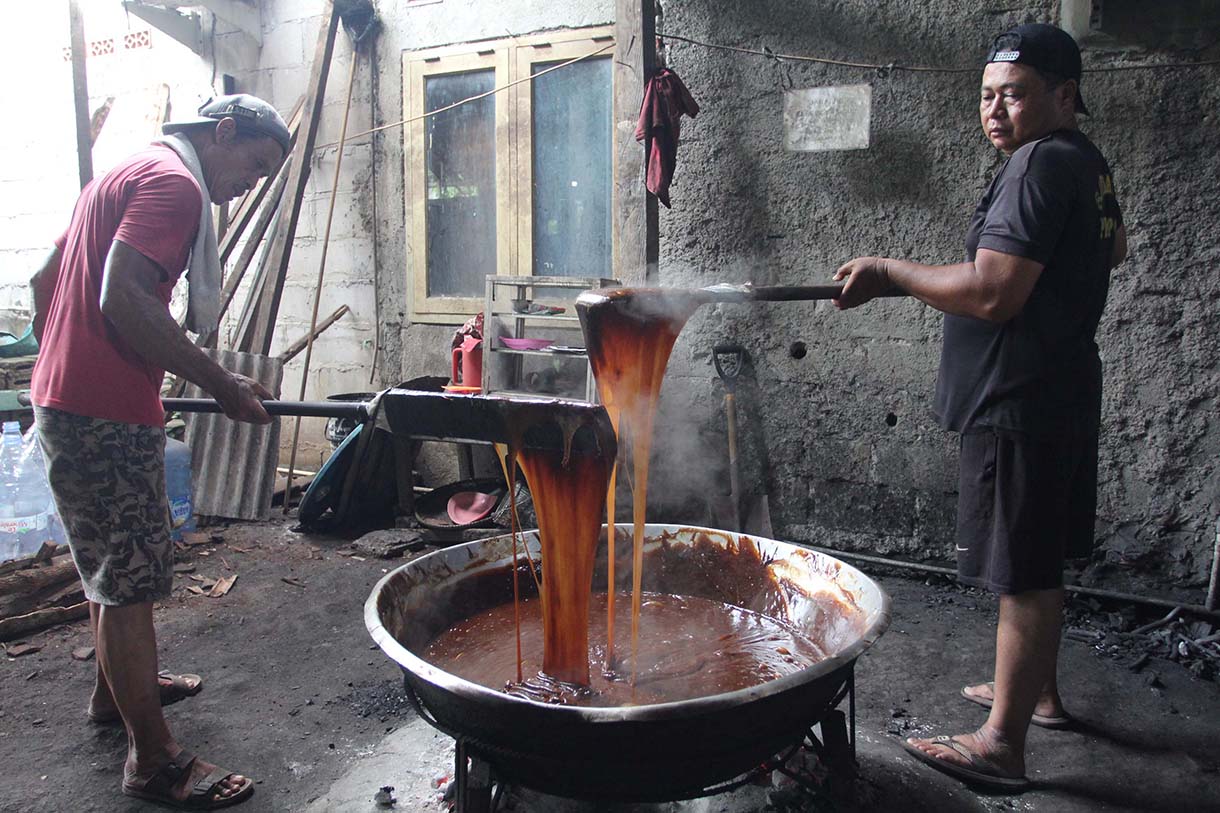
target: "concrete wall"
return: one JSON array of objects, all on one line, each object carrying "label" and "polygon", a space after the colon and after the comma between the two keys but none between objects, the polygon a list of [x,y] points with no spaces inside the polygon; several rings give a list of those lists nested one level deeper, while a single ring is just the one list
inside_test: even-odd
[{"label": "concrete wall", "polygon": [[[379,75],[378,121],[389,122],[402,120],[402,61],[404,52],[449,44],[501,38],[560,28],[577,28],[613,23],[614,0],[580,0],[558,4],[535,0],[511,0],[493,5],[475,0],[445,0],[439,3],[412,6],[404,4],[378,4],[385,27],[377,43]],[[455,326],[412,324],[408,321],[407,228],[403,192],[403,143],[401,130],[390,130],[377,139],[377,152],[379,193],[378,230],[383,272],[378,294],[382,304],[384,350],[379,360],[378,374],[387,385],[422,375],[445,375],[450,368],[450,342]],[[421,461],[425,474],[442,482],[454,475],[452,451],[438,444],[431,450],[426,449]]]},{"label": "concrete wall", "polygon": [[[380,383],[370,381],[376,321],[376,302],[374,294],[371,149],[367,138],[348,144],[340,162],[337,148],[346,107],[352,62],[350,39],[340,30],[330,65],[323,112],[271,348],[273,356],[308,333],[333,188],[335,200],[319,305],[319,321],[345,303],[351,310],[315,341],[304,398],[318,401],[332,394],[371,391]],[[222,20],[217,24],[217,69],[234,77],[238,91],[253,93],[271,102],[287,118],[307,90],[321,22],[321,1],[286,2],[260,2],[262,45],[255,46],[250,38]],[[366,58],[357,62],[348,121],[349,135],[370,129],[371,76]],[[296,467],[313,471],[326,459],[332,448],[323,435],[325,419],[303,419]],[[300,396],[305,357],[303,352],[285,366],[281,397],[295,400]],[[235,299],[235,307],[222,328],[228,336],[236,334],[239,307],[249,292],[244,284]],[[287,464],[293,431],[287,426],[281,435],[281,460]],[[258,254],[246,277],[252,278]]]},{"label": "concrete wall", "polygon": [[[375,137],[355,138],[345,151],[328,251],[321,315],[347,303],[353,311],[328,330],[316,345],[306,397],[382,388],[419,375],[443,375],[449,368],[449,342],[454,326],[412,325],[407,322],[406,215],[404,208],[402,130],[394,127]],[[541,0],[519,0],[491,5],[473,0],[445,0],[437,3],[377,3],[382,28],[373,54],[363,52],[358,59],[348,131],[352,135],[403,118],[401,80],[403,51],[565,27],[594,25],[613,21],[613,0],[585,0],[558,8]],[[322,5],[318,0],[272,0],[262,3],[263,43],[254,61],[247,61],[242,35],[223,31],[218,38],[221,69],[235,74],[240,88],[264,97],[286,112],[305,91],[317,41]],[[316,152],[272,352],[306,333],[338,149],[332,145]],[[340,133],[352,55],[351,39],[341,30],[335,46],[318,144],[337,142]],[[310,467],[322,459],[330,447],[321,439],[322,420],[307,420],[303,432],[303,458]],[[452,453],[439,451],[425,457],[425,469],[442,478],[452,473]],[[303,355],[286,367],[284,389],[290,398],[298,394]],[[379,318],[382,350],[373,364]]]},{"label": "concrete wall", "polygon": [[[661,211],[661,285],[718,282],[794,283],[825,281],[844,260],[863,254],[887,254],[940,263],[961,259],[964,227],[979,194],[1003,160],[980,134],[975,102],[978,74],[890,72],[767,60],[674,42],[669,59],[704,108],[697,120],[686,123],[672,209]],[[934,426],[928,411],[940,346],[940,314],[913,301],[893,301],[843,315],[825,303],[704,308],[677,343],[665,388],[651,510],[659,518],[705,521],[707,496],[727,492],[721,386],[714,381],[710,348],[718,340],[740,340],[753,358],[739,397],[746,490],[767,493],[780,537],[858,549],[950,560],[956,493],[957,440]],[[1213,68],[1091,73],[1083,85],[1095,115],[1082,125],[1111,158],[1130,234],[1131,256],[1118,272],[1100,338],[1107,370],[1096,575],[1116,585],[1138,570],[1180,587],[1200,585],[1210,565],[1212,523],[1217,514],[1215,454],[1220,436],[1209,420],[1218,390],[1209,317],[1218,284],[1210,273],[1219,252],[1209,230],[1220,204],[1201,179],[1217,176],[1213,110],[1217,94]],[[688,0],[666,5],[666,31],[710,42],[879,64],[978,67],[991,37],[1013,23],[1060,19],[1057,0],[904,2],[763,0],[745,5]],[[449,327],[408,323],[401,131],[388,130],[370,148],[354,145],[349,170],[358,185],[377,164],[376,220],[367,193],[354,196],[351,286],[366,284],[370,232],[376,230],[383,347],[375,368],[379,385],[446,370]],[[404,50],[612,21],[613,3],[512,2],[491,7],[465,0],[430,5],[383,4],[374,119],[381,123],[401,120],[401,58]],[[797,153],[783,150],[783,90],[862,83],[872,84],[871,145],[867,150]],[[317,24],[306,3],[273,2],[264,6],[264,47],[253,83],[286,108],[303,86],[289,64],[298,34],[308,60]],[[1187,35],[1147,38],[1095,36],[1085,45],[1086,66],[1111,67],[1215,57],[1187,25]],[[336,138],[339,77],[346,77],[347,41],[337,47],[325,132]],[[366,342],[352,363],[367,364],[370,331],[335,327],[327,341]],[[368,74],[357,76],[358,116],[368,116]],[[369,324],[365,299],[353,325]],[[639,269],[616,269],[622,278],[640,277]]]},{"label": "concrete wall", "polygon": [[[916,74],[764,60],[675,43],[670,60],[704,109],[684,130],[672,211],[662,210],[660,280],[665,285],[718,282],[826,282],[839,264],[857,255],[890,255],[937,263],[961,260],[965,225],[978,197],[1002,159],[980,133],[976,103],[978,74]],[[1220,432],[1213,419],[1217,396],[1214,269],[1220,253],[1213,231],[1220,209],[1211,181],[1220,171],[1214,115],[1218,94],[1214,68],[1124,71],[1086,74],[1082,90],[1095,115],[1081,124],[1111,160],[1130,238],[1131,256],[1117,271],[1099,337],[1106,371],[1096,572],[1115,577],[1139,568],[1182,586],[1202,584],[1210,565],[1217,500],[1216,453]],[[673,426],[696,424],[688,436],[719,437],[723,420],[708,354],[714,341],[733,338],[750,348],[757,385],[738,398],[751,458],[745,480],[767,490],[781,537],[850,548],[951,559],[957,444],[928,415],[940,347],[940,314],[914,301],[889,301],[844,314],[823,303],[732,306],[701,311],[678,340],[666,385],[666,413]],[[666,30],[703,41],[878,64],[978,66],[992,36],[1013,23],[1057,20],[1058,2],[803,2],[768,0],[746,5],[690,0],[666,6]],[[782,148],[783,89],[872,83],[872,147],[857,151],[788,154]],[[1097,38],[1085,47],[1086,68],[1216,58],[1213,35],[1211,50],[1153,50],[1132,39]],[[697,503],[697,487],[671,495]],[[789,351],[797,341],[809,351],[799,360]],[[691,482],[657,473],[656,482]]]},{"label": "concrete wall", "polygon": [[[968,214],[1002,158],[985,142],[976,117],[977,72],[928,74],[773,61],[674,42],[669,59],[704,108],[695,122],[686,121],[671,210],[661,210],[660,284],[819,282],[852,256],[881,253],[939,263],[959,260]],[[663,399],[652,509],[657,518],[705,520],[707,496],[727,492],[721,388],[711,366],[711,345],[730,338],[745,344],[753,358],[738,399],[747,490],[768,494],[780,538],[922,557],[951,559],[957,443],[928,417],[942,328],[939,314],[913,301],[890,301],[844,315],[824,303],[708,307],[696,315],[676,345]],[[1111,159],[1130,236],[1131,256],[1117,272],[1099,338],[1107,366],[1096,572],[1116,584],[1137,570],[1182,587],[1200,585],[1210,564],[1220,433],[1211,420],[1217,397],[1214,268],[1220,252],[1211,229],[1220,212],[1210,181],[1218,175],[1215,68],[1090,73],[1083,88],[1095,115],[1081,124]],[[401,130],[355,140],[344,155],[321,310],[348,303],[352,310],[316,346],[307,398],[378,387],[447,369],[450,327],[408,323]],[[993,34],[1017,22],[1060,19],[1057,0],[907,1],[878,4],[867,0],[758,0],[750,4],[687,0],[666,5],[665,31],[710,42],[870,63],[977,67]],[[364,56],[357,68],[349,133],[402,119],[401,66],[405,50],[613,21],[613,0],[573,2],[444,0],[437,3],[379,3],[383,25],[372,69]],[[217,68],[287,112],[305,90],[323,8],[320,0],[263,1],[261,49],[221,21],[216,30]],[[783,150],[783,90],[871,83],[871,145],[865,150],[796,153]],[[305,332],[337,154],[331,146],[317,153],[275,340],[276,350]],[[1086,67],[1114,67],[1215,58],[1215,39],[1192,33],[1138,35],[1146,26],[1117,26],[1085,43]],[[319,143],[337,141],[351,57],[350,40],[339,34]],[[72,193],[71,118],[40,135],[51,150],[58,198]],[[32,172],[18,173],[11,153],[34,142],[28,134],[2,151],[6,217],[14,211],[10,189],[27,196]],[[304,465],[314,465],[327,453],[318,422],[307,426]],[[301,358],[286,370],[284,393],[297,396]],[[11,274],[13,252],[0,273],[0,301]],[[0,250],[30,251],[28,243],[6,239]],[[7,234],[36,231],[6,222]],[[443,477],[444,453],[429,463]],[[382,351],[373,361],[378,323]]]}]

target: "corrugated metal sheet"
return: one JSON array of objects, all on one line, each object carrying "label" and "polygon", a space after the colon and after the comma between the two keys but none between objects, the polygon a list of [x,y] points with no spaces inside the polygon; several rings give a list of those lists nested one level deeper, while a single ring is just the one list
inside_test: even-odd
[{"label": "corrugated metal sheet", "polygon": [[[267,425],[258,425],[230,420],[222,414],[189,414],[184,416],[187,427],[185,439],[192,451],[192,464],[194,511],[200,515],[234,519],[263,520],[270,516],[279,451],[280,418]],[[224,368],[244,375],[259,382],[273,393],[279,393],[283,371],[282,362],[276,358],[242,352],[207,350],[208,354]],[[184,393],[188,397],[211,397],[197,386],[189,385]]]}]

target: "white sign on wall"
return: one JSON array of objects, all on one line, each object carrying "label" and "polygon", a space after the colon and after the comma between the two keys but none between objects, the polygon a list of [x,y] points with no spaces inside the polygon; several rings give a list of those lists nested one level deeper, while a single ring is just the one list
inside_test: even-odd
[{"label": "white sign on wall", "polygon": [[784,146],[788,151],[818,151],[868,149],[870,142],[871,86],[866,84],[787,90],[784,101]]}]

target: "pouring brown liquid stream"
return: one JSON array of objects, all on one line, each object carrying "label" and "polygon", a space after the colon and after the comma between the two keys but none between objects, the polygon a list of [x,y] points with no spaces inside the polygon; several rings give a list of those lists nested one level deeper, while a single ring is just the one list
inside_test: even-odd
[{"label": "pouring brown liquid stream", "polygon": [[[636,683],[639,645],[639,616],[642,598],[643,540],[651,442],[662,380],[674,344],[687,320],[704,300],[697,292],[623,289],[604,294],[586,293],[578,300],[577,309],[584,332],[587,352],[601,398],[618,437],[631,437],[633,536],[633,576],[631,621],[632,683]],[[614,570],[608,574],[607,645],[606,668],[615,670],[614,631]],[[608,530],[615,527],[613,495],[609,496]],[[609,533],[609,562],[614,563],[613,533]]]},{"label": "pouring brown liquid stream", "polygon": [[[543,634],[543,673],[563,683],[588,685],[588,615],[594,559],[616,445],[613,437],[599,435],[597,425],[588,428],[597,435],[592,451],[573,453],[573,436],[583,425],[580,418],[563,412],[562,405],[543,403],[536,410],[521,414],[509,428],[511,439],[501,459],[508,483],[508,493],[514,501],[511,514],[514,543],[513,582],[518,684],[523,682],[522,633],[518,577],[517,553],[520,530],[515,505],[515,475],[518,465],[536,497],[535,502],[544,566],[539,584]],[[524,441],[525,434],[538,422],[559,422],[564,438],[562,450],[529,447]]]},{"label": "pouring brown liquid stream", "polygon": [[[485,685],[496,686],[508,671],[506,640],[509,629],[515,632],[516,681],[505,686],[510,693],[548,702],[580,702],[591,695],[611,705],[667,700],[741,688],[799,669],[825,657],[818,646],[772,618],[718,602],[673,595],[649,594],[650,627],[648,639],[641,645],[640,615],[643,604],[644,532],[650,450],[661,384],[674,343],[687,320],[710,297],[701,290],[622,289],[581,295],[577,303],[590,361],[614,436],[630,438],[633,505],[630,684],[627,694],[615,672],[624,659],[615,653],[615,592],[614,507],[615,437],[599,438],[597,453],[572,454],[571,439],[579,425],[564,425],[564,451],[533,448],[522,441],[532,425],[545,421],[565,423],[560,405],[539,403],[538,409],[518,418],[508,447],[498,447],[512,499],[518,465],[525,476],[535,500],[542,551],[541,579],[531,558],[528,565],[539,594],[537,599],[521,598],[517,555],[519,527],[514,504],[513,603],[471,617],[446,631],[428,646],[429,661]],[[608,511],[607,593],[594,599],[591,588],[603,509]],[[604,625],[595,623],[592,651],[590,645],[590,602],[605,603]],[[589,652],[602,649],[604,670],[595,683],[590,680]],[[523,673],[536,669],[535,656],[539,626],[543,653],[541,671],[526,679]]]}]

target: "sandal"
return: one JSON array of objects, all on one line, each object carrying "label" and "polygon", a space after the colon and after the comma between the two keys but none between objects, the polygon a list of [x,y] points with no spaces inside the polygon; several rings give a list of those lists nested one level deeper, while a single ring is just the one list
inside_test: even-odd
[{"label": "sandal", "polygon": [[[158,674],[161,706],[167,706],[201,693],[203,680],[200,676],[192,674],[176,675],[164,670]],[[86,712],[88,718],[94,725],[106,725],[122,721],[121,715],[117,711],[100,714],[90,710]],[[168,679],[167,683],[159,682]]]},{"label": "sandal", "polygon": [[[1065,712],[1061,715],[1041,715],[1036,713],[1032,715],[1031,723],[1044,728],[1056,730],[1071,728],[1075,721],[1070,715]],[[964,699],[988,709],[992,708],[994,700],[969,694],[966,690],[971,687],[963,687],[959,693]],[[994,682],[984,683],[991,688],[994,694]]]},{"label": "sandal", "polygon": [[1008,775],[992,761],[976,753],[963,743],[949,736],[930,737],[929,742],[951,749],[970,762],[969,767],[938,758],[925,752],[914,745],[908,740],[902,743],[904,750],[940,772],[972,785],[1003,792],[1016,793],[1026,790],[1031,784],[1025,776],[1012,777]]},{"label": "sandal", "polygon": [[254,781],[247,776],[240,790],[228,797],[214,796],[219,784],[235,773],[219,766],[195,783],[186,799],[180,801],[173,796],[173,789],[190,770],[197,757],[183,748],[178,755],[147,780],[141,783],[123,782],[122,792],[128,796],[187,810],[213,810],[231,806],[246,801],[254,794]]}]

